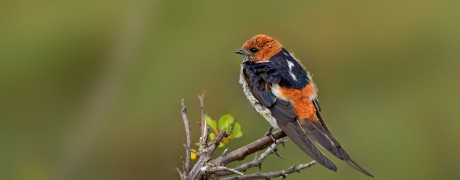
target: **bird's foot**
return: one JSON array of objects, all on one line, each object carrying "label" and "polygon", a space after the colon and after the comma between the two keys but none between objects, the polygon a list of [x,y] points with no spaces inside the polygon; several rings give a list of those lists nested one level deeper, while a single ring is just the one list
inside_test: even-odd
[{"label": "bird's foot", "polygon": [[[281,159],[284,159],[284,157],[283,157],[278,153],[278,149],[276,148],[275,147],[274,151],[273,151],[275,155]],[[283,144],[284,146],[284,143]]]},{"label": "bird's foot", "polygon": [[270,127],[268,131],[264,134],[264,136],[268,136],[272,139],[273,143],[276,143],[276,139],[274,137],[272,133],[273,129],[273,127]]}]

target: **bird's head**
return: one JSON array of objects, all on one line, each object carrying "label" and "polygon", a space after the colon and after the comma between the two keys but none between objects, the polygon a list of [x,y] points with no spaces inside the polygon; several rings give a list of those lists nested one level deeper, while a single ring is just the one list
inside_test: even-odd
[{"label": "bird's head", "polygon": [[257,35],[256,35],[244,43],[243,47],[235,52],[235,53],[240,54],[244,56],[244,61],[261,62],[267,61],[272,57],[282,50],[282,45],[276,40],[272,37],[271,37],[261,34]]}]

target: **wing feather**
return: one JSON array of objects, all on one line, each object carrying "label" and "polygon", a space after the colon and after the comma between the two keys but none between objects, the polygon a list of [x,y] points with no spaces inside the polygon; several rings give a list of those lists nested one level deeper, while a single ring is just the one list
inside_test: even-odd
[{"label": "wing feather", "polygon": [[305,120],[299,121],[302,127],[307,130],[307,134],[312,137],[323,147],[337,157],[352,167],[366,175],[373,177],[373,175],[368,172],[363,168],[357,164],[341,146],[339,142],[333,137],[322,116],[320,110],[318,99],[314,99],[314,103],[317,110],[316,113],[319,120],[315,122],[309,120]]}]

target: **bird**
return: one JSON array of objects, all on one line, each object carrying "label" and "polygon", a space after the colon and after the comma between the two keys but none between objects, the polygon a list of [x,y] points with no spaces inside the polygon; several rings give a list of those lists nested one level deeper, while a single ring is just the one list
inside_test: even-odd
[{"label": "bird", "polygon": [[258,34],[246,41],[240,49],[234,52],[243,56],[243,60],[241,65],[239,82],[243,89],[245,95],[253,107],[270,123],[271,127],[267,133],[271,134],[272,129],[283,131],[296,145],[315,161],[327,168],[333,171],[337,171],[336,165],[317,148],[317,144],[321,146],[332,154],[360,172],[368,176],[373,177],[373,175],[357,164],[334,137],[321,114],[321,110],[317,96],[317,89],[310,74],[298,60],[274,38],[263,34]]}]

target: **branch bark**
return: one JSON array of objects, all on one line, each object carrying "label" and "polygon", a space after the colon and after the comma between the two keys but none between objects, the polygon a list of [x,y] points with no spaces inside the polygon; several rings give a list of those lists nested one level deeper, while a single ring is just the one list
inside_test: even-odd
[{"label": "branch bark", "polygon": [[208,144],[208,140],[209,136],[208,131],[208,127],[205,120],[205,115],[206,117],[204,110],[204,100],[205,92],[203,89],[203,91],[198,97],[200,101],[201,119],[201,124],[200,122],[201,130],[201,134],[202,132],[200,139],[200,150],[205,149],[207,148]]},{"label": "branch bark", "polygon": [[[265,136],[251,143],[239,148],[238,149],[233,151],[222,157],[220,157],[212,161],[213,164],[221,165],[225,165],[231,162],[238,160],[242,160],[247,156],[266,148],[270,145],[274,143],[273,142],[272,138],[268,136]],[[277,140],[282,138],[286,136],[285,132],[280,131],[273,134],[274,139]]]},{"label": "branch bark", "polygon": [[191,150],[191,132],[190,123],[187,114],[186,110],[185,101],[183,98],[181,101],[181,106],[182,106],[181,110],[182,118],[184,123],[186,136],[186,146],[185,144],[186,151],[185,162],[183,163],[184,165],[184,174],[186,175],[189,173],[190,169]]},{"label": "branch bark", "polygon": [[[259,156],[256,155],[256,156],[253,161],[248,162],[240,165],[233,169],[239,172],[244,172],[248,169],[254,167],[259,167],[260,170],[261,168],[261,166],[264,160],[269,156],[274,153],[276,153],[278,145],[283,143],[286,141],[282,139],[280,139],[278,140],[267,148],[266,151]],[[230,175],[232,173],[226,172],[218,172],[217,175],[220,176]]]}]

